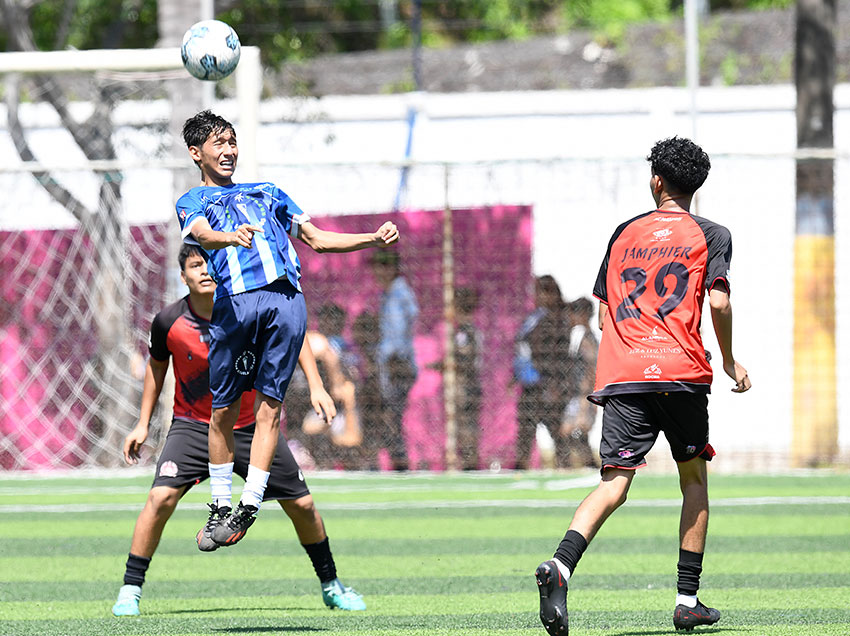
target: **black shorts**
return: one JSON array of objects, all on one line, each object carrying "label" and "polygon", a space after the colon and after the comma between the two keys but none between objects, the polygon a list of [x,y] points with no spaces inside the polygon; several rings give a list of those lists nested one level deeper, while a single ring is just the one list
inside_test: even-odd
[{"label": "black shorts", "polygon": [[[188,485],[186,490],[208,478],[208,434],[209,428],[207,424],[175,418],[168,433],[164,447],[158,459],[153,487],[166,486],[178,489]],[[293,456],[283,435],[280,435],[267,486],[263,500],[292,500],[310,494],[303,475]],[[247,475],[251,444],[255,426],[252,425],[234,430],[235,453],[234,472],[244,479]]]},{"label": "black shorts", "polygon": [[708,442],[708,397],[705,393],[680,392],[641,393],[617,395],[606,398],[603,413],[600,455],[603,472],[608,467],[634,469],[646,465],[645,456],[653,446],[660,432],[664,433],[670,446],[673,459],[678,462],[685,462],[700,456],[709,462],[716,453]]}]

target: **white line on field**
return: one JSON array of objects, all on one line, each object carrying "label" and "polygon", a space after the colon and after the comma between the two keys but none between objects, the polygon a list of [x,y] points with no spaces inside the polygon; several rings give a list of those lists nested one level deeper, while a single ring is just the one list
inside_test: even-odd
[{"label": "white line on field", "polygon": [[[554,480],[520,479],[507,483],[481,484],[465,482],[441,484],[395,482],[382,485],[346,485],[327,484],[308,475],[308,481],[320,484],[317,490],[322,493],[336,494],[390,492],[423,492],[437,490],[445,492],[486,492],[512,490],[534,490],[541,489],[553,491],[592,487],[600,481],[596,473],[588,476]],[[50,495],[59,496],[109,494],[137,495],[148,493],[148,486],[134,486],[112,487],[107,484],[95,484],[80,486],[65,486],[53,487],[42,484],[36,487],[27,487],[22,484],[16,484],[17,487],[0,488],[0,496],[33,496]]]},{"label": "white line on field", "polygon": [[[578,506],[579,500],[520,499],[516,500],[453,501],[438,500],[430,501],[412,501],[335,503],[320,503],[318,507],[323,511],[416,510],[499,508],[533,509],[540,508],[573,508]],[[775,497],[731,498],[711,500],[712,507],[726,507],[784,505],[850,505],[850,497],[842,496],[803,497],[799,496]],[[0,514],[28,513],[115,512],[138,511],[142,507],[138,504],[54,504],[48,505],[25,504],[21,505],[0,505]],[[681,504],[681,500],[667,499],[648,499],[646,500],[630,500],[626,505],[632,507],[659,508],[678,508]],[[205,504],[183,504],[182,509],[206,510]]]}]

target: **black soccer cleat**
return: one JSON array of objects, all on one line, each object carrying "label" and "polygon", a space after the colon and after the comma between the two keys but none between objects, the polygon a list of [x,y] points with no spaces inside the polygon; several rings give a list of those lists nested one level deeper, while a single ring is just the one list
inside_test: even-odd
[{"label": "black soccer cleat", "polygon": [[697,604],[693,609],[679,603],[674,610],[673,623],[676,630],[692,631],[696,626],[707,625],[712,625],[716,623],[720,620],[721,615],[719,611],[713,608],[708,608],[697,599]]},{"label": "black soccer cleat", "polygon": [[568,636],[569,629],[566,602],[568,585],[556,563],[550,560],[540,564],[535,572],[540,598],[540,619],[549,636]]},{"label": "black soccer cleat", "polygon": [[212,530],[211,537],[214,542],[219,546],[231,546],[238,542],[246,533],[248,529],[256,519],[257,507],[249,505],[244,505],[240,502],[235,511],[224,519]]},{"label": "black soccer cleat", "polygon": [[212,539],[212,534],[215,528],[218,527],[231,512],[231,508],[226,506],[218,507],[213,502],[208,505],[210,511],[208,521],[196,535],[196,539],[198,547],[201,551],[215,551],[220,546]]}]

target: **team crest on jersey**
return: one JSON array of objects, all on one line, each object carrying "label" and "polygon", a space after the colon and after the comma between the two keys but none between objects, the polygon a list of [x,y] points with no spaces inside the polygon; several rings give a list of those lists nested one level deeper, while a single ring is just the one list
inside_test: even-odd
[{"label": "team crest on jersey", "polygon": [[237,359],[235,363],[235,371],[241,375],[249,375],[254,368],[256,361],[256,357],[254,353],[250,351],[244,351]]},{"label": "team crest on jersey", "polygon": [[662,371],[660,367],[656,364],[654,364],[644,369],[644,374],[646,379],[657,379],[661,377]]},{"label": "team crest on jersey", "polygon": [[653,241],[667,241],[671,239],[667,238],[674,233],[669,228],[663,228],[653,232],[654,237]]},{"label": "team crest on jersey", "polygon": [[159,477],[176,477],[178,474],[178,467],[175,462],[169,460],[163,463],[160,468],[159,473]]}]

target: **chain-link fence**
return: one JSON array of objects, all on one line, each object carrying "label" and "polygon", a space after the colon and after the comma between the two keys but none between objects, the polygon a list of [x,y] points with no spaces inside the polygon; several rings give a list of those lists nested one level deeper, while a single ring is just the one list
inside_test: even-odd
[{"label": "chain-link fence", "polygon": [[[312,416],[305,381],[296,375],[286,399],[286,433],[304,468],[479,468],[595,465],[599,414],[584,398],[592,381],[598,332],[592,286],[611,233],[620,222],[650,208],[647,164],[638,152],[624,156],[392,162],[372,160],[310,161],[292,154],[294,136],[329,123],[265,122],[261,129],[261,175],[286,191],[323,229],[370,231],[389,218],[401,227],[399,248],[382,253],[316,254],[299,242],[311,344],[340,415],[329,425]],[[0,469],[13,470],[118,464],[123,437],[137,421],[150,318],[183,293],[175,258],[180,241],[172,204],[189,162],[171,159],[173,121],[159,80],[121,82],[120,91],[106,79],[98,98],[67,104],[68,119],[48,103],[46,85],[24,84],[30,103],[15,110],[7,88],[6,127],[0,131],[0,143],[7,153],[41,163],[3,166],[0,177],[6,199],[0,212],[0,294]],[[834,204],[834,234],[799,225],[794,155],[713,154],[711,176],[698,196],[696,212],[730,228],[733,236],[732,295],[735,312],[735,353],[753,377],[754,389],[744,396],[732,395],[715,358],[715,391],[712,397],[712,443],[718,450],[717,467],[756,469],[848,462],[850,421],[838,398],[850,377],[842,336],[848,319],[844,256],[850,230],[843,190],[850,163],[840,152],[834,160],[834,193],[825,181],[820,192]],[[163,395],[146,459],[151,462],[170,420],[171,395]],[[716,351],[708,318],[703,340]]]}]

